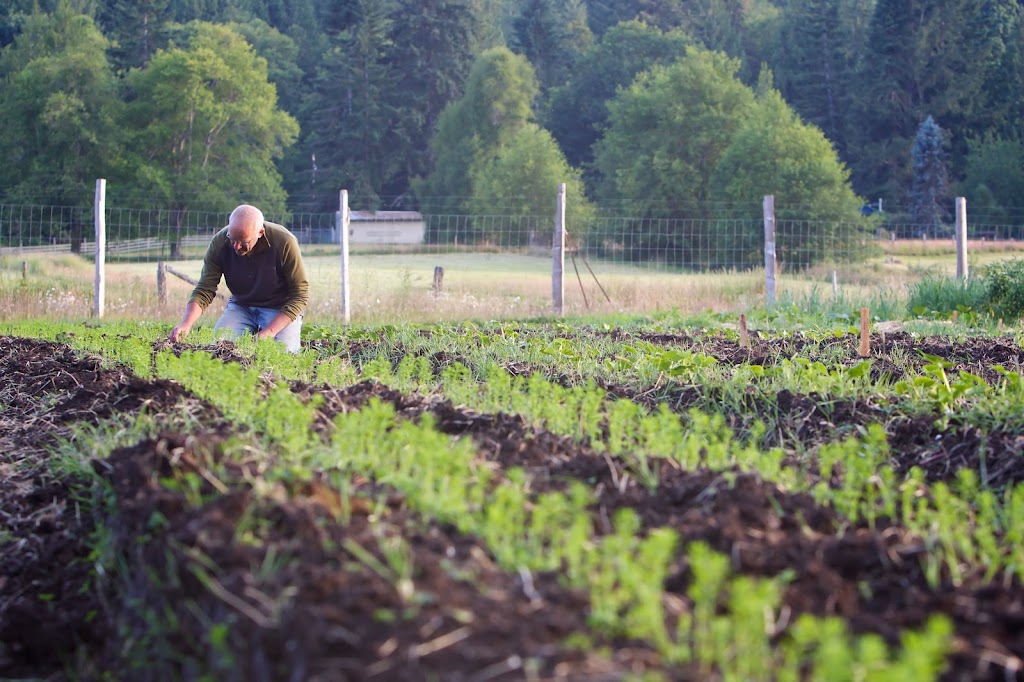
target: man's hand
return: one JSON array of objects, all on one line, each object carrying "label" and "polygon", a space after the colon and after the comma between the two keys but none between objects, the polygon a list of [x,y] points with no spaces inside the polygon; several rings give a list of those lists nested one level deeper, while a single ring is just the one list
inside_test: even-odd
[{"label": "man's hand", "polygon": [[273,338],[292,322],[292,319],[285,314],[279,312],[267,325],[265,328],[259,330],[255,337],[260,339],[267,338]]},{"label": "man's hand", "polygon": [[176,343],[181,339],[183,339],[189,333],[191,326],[189,325],[180,324],[173,328],[170,334],[170,341]]},{"label": "man's hand", "polygon": [[171,342],[175,343],[187,336],[192,327],[202,314],[203,310],[198,303],[190,301],[186,306],[182,322],[172,329],[169,338]]}]

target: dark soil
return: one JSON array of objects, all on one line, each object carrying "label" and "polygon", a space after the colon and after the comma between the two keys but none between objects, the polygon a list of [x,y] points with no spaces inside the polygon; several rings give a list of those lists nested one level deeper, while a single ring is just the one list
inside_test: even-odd
[{"label": "dark soil", "polygon": [[[499,569],[475,539],[414,515],[396,494],[360,477],[344,481],[348,496],[338,494],[340,480],[302,480],[257,494],[252,487],[269,455],[243,460],[225,455],[233,432],[217,413],[170,382],[145,382],[77,357],[64,346],[0,337],[0,585],[0,677],[63,677],[66,671],[117,671],[118,679],[190,679],[198,669],[218,671],[218,679],[527,679],[621,679],[628,671],[661,670],[674,680],[694,677],[687,669],[665,669],[643,644],[591,639],[605,654],[565,646],[570,633],[587,632],[587,595],[562,586],[555,575],[510,574]],[[919,628],[930,614],[947,614],[958,637],[945,679],[1015,679],[1024,658],[1024,589],[1019,581],[968,575],[961,584],[929,588],[921,566],[922,543],[897,526],[851,527],[806,495],[791,494],[751,474],[680,470],[662,461],[655,489],[644,488],[627,466],[550,433],[529,428],[519,416],[476,414],[441,400],[402,394],[368,381],[345,389],[294,384],[297,395],[324,399],[315,428],[327,435],[333,414],[359,408],[372,397],[391,402],[406,419],[432,412],[441,431],[473,436],[482,454],[503,467],[524,467],[537,494],[581,480],[596,491],[595,526],[608,532],[616,509],[631,508],[640,514],[643,532],[668,525],[686,542],[702,540],[731,557],[736,571],[764,577],[793,572],[783,600],[791,622],[801,613],[841,616],[855,632],[879,632],[894,646],[906,628]],[[88,469],[55,476],[48,465],[52,445],[73,435],[72,427],[140,412],[188,415],[203,426],[185,436],[167,421],[162,434],[117,450]],[[921,465],[932,479],[946,479],[959,467],[977,468],[980,434],[968,428],[937,433],[931,419],[889,424],[896,462]],[[813,396],[778,396],[776,409],[813,440],[827,439],[830,425],[878,421],[874,405],[845,405],[824,413]],[[978,374],[979,359],[1019,366],[1020,351],[998,342],[943,347],[932,339],[929,351]],[[1020,440],[1010,434],[987,434],[989,481],[1020,481]],[[372,568],[364,552],[385,563],[382,547],[402,537],[412,556],[411,586]],[[90,536],[100,525],[109,536],[108,549],[121,557],[118,572],[98,574]],[[681,553],[665,586],[685,605],[690,572]],[[145,651],[146,664],[130,670],[120,667]],[[81,508],[104,510],[104,499],[117,513],[81,514]],[[767,346],[760,351],[766,363],[778,352]],[[720,360],[740,351],[723,346]],[[651,342],[681,343],[678,336]]]},{"label": "dark soil", "polygon": [[[344,500],[333,481],[307,480],[268,495],[254,495],[250,484],[266,461],[232,462],[222,456],[229,431],[214,412],[171,382],[144,382],[101,367],[95,359],[80,360],[65,346],[0,337],[0,375],[4,378],[0,500],[5,535],[0,546],[0,678],[92,679],[106,673],[125,680],[195,679],[197,670],[213,670],[222,680],[513,679],[536,676],[570,679],[616,680],[656,659],[642,646],[617,646],[605,656],[565,645],[570,635],[587,631],[587,595],[561,586],[558,575],[502,572],[479,543],[449,527],[423,521],[404,507],[402,498],[361,479],[347,481]],[[144,408],[151,412],[182,411],[209,426],[187,434],[168,432],[92,461],[97,477],[84,470],[57,478],[48,471],[49,446],[72,436],[71,427],[116,414],[129,416]],[[414,569],[408,589],[391,574],[383,575],[365,555],[387,566],[381,547],[392,537],[403,538]],[[105,547],[118,558],[100,572],[89,538],[101,524],[108,539]],[[82,516],[80,507],[103,509],[104,499],[117,513]],[[215,625],[230,624],[221,637]]]}]

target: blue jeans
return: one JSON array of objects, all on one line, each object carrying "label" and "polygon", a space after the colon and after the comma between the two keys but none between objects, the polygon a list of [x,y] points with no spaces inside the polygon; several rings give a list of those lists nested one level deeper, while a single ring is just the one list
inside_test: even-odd
[{"label": "blue jeans", "polygon": [[[246,332],[255,334],[269,324],[281,312],[277,309],[240,305],[230,300],[223,314],[214,327],[215,332],[222,329],[230,331],[233,336],[238,336]],[[298,353],[300,349],[300,335],[303,317],[300,315],[273,338],[277,341],[283,343],[289,352]]]}]

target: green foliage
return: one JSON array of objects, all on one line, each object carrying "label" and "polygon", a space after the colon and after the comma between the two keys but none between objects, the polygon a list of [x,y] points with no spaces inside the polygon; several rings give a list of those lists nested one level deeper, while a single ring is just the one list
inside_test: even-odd
[{"label": "green foliage", "polygon": [[572,0],[555,2],[551,0],[525,0],[522,4],[519,17],[513,22],[513,34],[510,41],[512,48],[526,56],[536,71],[542,93],[561,85],[571,77],[575,61],[592,43],[593,37],[586,21],[586,10],[581,0]]},{"label": "green foliage", "polygon": [[830,257],[837,251],[848,252],[865,237],[869,226],[859,215],[860,200],[849,186],[849,174],[837,157],[832,145],[818,129],[801,122],[776,91],[770,91],[761,97],[730,140],[714,168],[710,183],[712,199],[724,205],[751,205],[749,221],[742,224],[756,231],[752,234],[737,233],[738,243],[726,252],[744,255],[747,260],[723,264],[729,267],[744,267],[764,259],[761,247],[763,228],[757,221],[761,214],[760,206],[749,201],[753,198],[774,195],[780,221],[788,217],[820,224],[815,231],[801,230],[787,239],[778,256],[790,268],[800,268]]},{"label": "green foliage", "polygon": [[[592,147],[602,134],[608,118],[606,103],[614,97],[617,88],[628,86],[638,73],[655,65],[667,65],[683,56],[685,47],[693,41],[680,31],[663,32],[658,29],[638,21],[630,21],[611,27],[599,42],[584,53],[574,67],[571,79],[552,94],[550,106],[543,115],[543,122],[558,142],[570,164],[588,169],[593,159]],[[591,190],[597,190],[591,177],[588,181]]]},{"label": "green foliage", "polygon": [[[116,177],[121,154],[121,108],[116,82],[106,55],[109,42],[100,32],[90,17],[75,10],[70,0],[61,0],[52,14],[37,10],[26,18],[16,41],[0,51],[0,148],[4,149],[5,162],[0,165],[0,187],[7,196],[21,202],[57,205],[88,206],[92,204],[92,189],[98,177]],[[80,238],[82,225],[67,225],[62,227]]]},{"label": "green foliage", "polygon": [[111,56],[119,72],[125,72],[129,69],[144,67],[149,61],[158,49],[166,48],[171,18],[168,0],[112,0],[108,2],[100,3],[97,9],[97,20],[103,28],[105,34],[112,42]]},{"label": "green foliage", "polygon": [[630,87],[621,91],[609,104],[609,128],[596,148],[595,163],[606,179],[604,189],[614,204],[627,204],[640,214],[661,217],[709,217],[690,210],[684,215],[679,214],[679,207],[699,205],[712,198],[708,169],[717,164],[736,132],[753,111],[754,93],[735,77],[739,62],[722,54],[688,46],[684,57],[669,66],[656,66],[639,75]]},{"label": "green foliage", "polygon": [[267,79],[267,60],[257,56],[241,36],[224,26],[198,22],[186,26],[182,36],[188,47],[175,46],[157,53],[145,69],[132,69],[127,79],[136,96],[128,106],[129,146],[140,186],[149,189],[152,198],[169,207],[201,206],[229,210],[243,200],[251,200],[268,212],[284,210],[286,200],[274,162],[294,140],[299,128],[291,116],[277,108],[276,89]]},{"label": "green foliage", "polygon": [[[919,125],[930,115],[938,124],[954,132],[949,158],[953,169],[961,165],[966,149],[964,141],[968,132],[977,135],[996,126],[1005,133],[1013,128],[988,109],[993,101],[1002,101],[1007,93],[1001,91],[1020,78],[1011,75],[1016,69],[1002,60],[1013,39],[1010,34],[1020,26],[1017,3],[1000,0],[990,3],[983,12],[972,0],[948,0],[920,5],[904,0],[881,0],[877,1],[867,31],[865,52],[855,82],[854,120],[848,149],[856,187],[866,196],[885,196],[890,201],[902,202],[913,185],[912,149]],[[978,129],[968,131],[963,124],[970,119]]]},{"label": "green foliage", "polygon": [[[473,65],[463,97],[450,104],[440,115],[437,132],[430,145],[435,159],[434,171],[425,179],[415,184],[423,210],[434,213],[464,212],[463,198],[471,194],[474,170],[493,156],[532,118],[532,103],[537,94],[536,76],[527,60],[505,48],[492,48],[483,52]],[[444,240],[448,235],[428,235],[428,239]]]},{"label": "green foliage", "polygon": [[787,101],[805,122],[820,129],[842,158],[847,158],[847,146],[851,124],[852,105],[856,95],[853,84],[857,73],[857,63],[863,51],[863,27],[870,19],[873,2],[850,2],[846,0],[799,0],[788,4],[780,19],[780,33],[775,58],[770,62],[777,86]]},{"label": "green foliage", "polygon": [[493,155],[471,170],[470,184],[473,193],[466,199],[466,208],[471,214],[484,215],[518,216],[530,219],[526,229],[511,231],[505,229],[489,230],[490,223],[485,222],[478,232],[487,242],[509,246],[524,246],[529,243],[530,231],[540,235],[540,240],[546,244],[557,202],[557,189],[560,183],[566,183],[566,227],[574,238],[583,239],[595,211],[583,193],[583,185],[579,171],[569,167],[557,145],[549,133],[533,123],[526,123]]},{"label": "green foliage", "polygon": [[982,278],[973,278],[966,280],[940,275],[928,274],[909,288],[907,306],[908,311],[913,315],[925,315],[947,317],[954,311],[958,311],[962,314],[969,311],[985,311],[988,307],[990,285]]},{"label": "green foliage", "polygon": [[985,268],[983,275],[987,295],[986,308],[994,318],[1010,321],[1017,321],[1024,313],[1024,259],[1012,259],[992,263]]},{"label": "green foliage", "polygon": [[316,94],[311,103],[310,137],[305,143],[318,157],[318,165],[324,168],[320,180],[333,190],[325,193],[326,205],[336,210],[334,188],[348,188],[352,193],[351,203],[354,209],[375,210],[380,206],[379,192],[385,191],[401,164],[400,157],[392,152],[400,143],[397,127],[385,123],[395,119],[395,98],[393,94],[398,75],[391,61],[391,53],[394,48],[392,11],[393,3],[374,0],[356,0],[351,7],[357,19],[336,36],[324,56],[316,77]]},{"label": "green foliage", "polygon": [[392,33],[396,37],[390,60],[397,75],[393,91],[385,94],[394,100],[395,124],[399,129],[397,145],[382,149],[379,153],[395,157],[401,164],[390,184],[396,194],[408,192],[412,178],[427,176],[431,171],[433,163],[430,141],[437,129],[439,119],[444,108],[463,95],[474,60],[481,50],[481,43],[485,20],[483,4],[480,0],[402,0],[393,16]]},{"label": "green foliage", "polygon": [[1002,224],[1011,223],[1013,209],[1018,203],[1020,188],[1024,186],[1024,147],[1016,135],[1006,138],[988,135],[982,139],[969,141],[964,180],[960,184],[959,195],[970,198],[972,222]]},{"label": "green foliage", "polygon": [[760,98],[729,143],[715,167],[711,182],[713,199],[724,202],[738,202],[772,193],[785,214],[813,221],[841,221],[852,222],[858,219],[861,201],[850,189],[847,171],[837,157],[830,143],[817,128],[803,123],[783,100],[777,91],[770,91]]},{"label": "green foliage", "polygon": [[948,215],[948,172],[946,166],[945,140],[943,132],[930,115],[919,126],[912,150],[913,166],[913,180],[910,195],[912,221],[917,225],[930,228],[932,233],[942,234],[946,230],[939,229]]},{"label": "green foliage", "polygon": [[944,276],[928,275],[910,289],[907,306],[914,316],[947,318],[956,310],[961,316],[986,315],[993,321],[1002,320],[1011,324],[1024,315],[1024,259],[1008,259],[993,262],[984,267],[979,276],[966,281]]},{"label": "green foliage", "polygon": [[298,113],[303,94],[303,73],[298,63],[300,47],[296,40],[259,19],[252,19],[246,22],[228,22],[227,27],[245,38],[252,47],[255,53],[267,61],[267,80],[275,85],[281,108],[294,115]]}]

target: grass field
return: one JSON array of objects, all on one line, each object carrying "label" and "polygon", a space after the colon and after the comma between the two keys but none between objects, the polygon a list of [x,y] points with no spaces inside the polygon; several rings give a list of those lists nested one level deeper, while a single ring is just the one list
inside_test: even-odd
[{"label": "grass field", "polygon": [[[545,256],[504,253],[384,254],[354,254],[350,258],[350,303],[353,323],[419,322],[466,319],[502,319],[540,317],[552,314],[551,258]],[[766,303],[766,283],[762,272],[679,273],[622,263],[573,261],[567,257],[564,276],[564,310],[567,315],[638,313],[657,311],[739,313],[758,308]],[[926,276],[955,275],[956,249],[950,240],[882,242],[882,254],[864,263],[838,266],[833,290],[833,266],[818,266],[802,273],[779,272],[776,286],[777,299],[790,302],[897,309],[906,298],[908,288]],[[90,260],[69,254],[12,255],[0,256],[0,313],[4,319],[88,319],[93,312],[95,268]],[[105,317],[112,319],[146,319],[171,323],[177,320],[193,285],[169,275],[165,303],[157,295],[155,262],[112,262],[106,264]],[[340,260],[335,245],[318,245],[307,248],[305,260],[312,289],[306,322],[327,323],[341,320]],[[1023,245],[1014,242],[971,242],[969,264],[975,274],[992,261],[1016,257]],[[175,269],[194,278],[202,271],[200,258],[168,263]],[[440,294],[432,291],[435,267],[445,269]],[[219,314],[223,304],[217,301],[203,318],[205,323]]]}]

